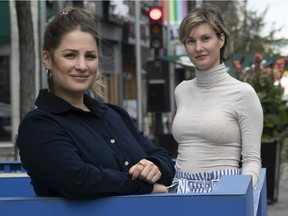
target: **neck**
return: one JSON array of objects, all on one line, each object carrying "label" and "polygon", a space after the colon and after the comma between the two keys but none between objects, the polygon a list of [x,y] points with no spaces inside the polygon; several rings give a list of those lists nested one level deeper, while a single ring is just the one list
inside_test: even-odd
[{"label": "neck", "polygon": [[203,70],[201,71],[196,69],[196,77],[197,85],[201,87],[211,87],[217,84],[225,79],[229,75],[226,70],[224,63],[221,64],[207,70]]}]

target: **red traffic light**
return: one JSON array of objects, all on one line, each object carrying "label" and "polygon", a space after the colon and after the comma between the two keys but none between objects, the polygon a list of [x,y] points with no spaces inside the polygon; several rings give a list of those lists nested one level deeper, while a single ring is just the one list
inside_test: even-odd
[{"label": "red traffic light", "polygon": [[161,8],[155,7],[150,9],[148,15],[149,13],[149,18],[155,21],[159,20],[161,19],[163,14],[162,15],[162,10],[160,9]]},{"label": "red traffic light", "polygon": [[163,33],[162,31],[163,27],[162,18],[163,20],[163,15],[162,8],[160,7],[151,7],[148,12],[149,22],[150,43],[150,47],[155,49],[159,49],[162,47],[163,43]]}]

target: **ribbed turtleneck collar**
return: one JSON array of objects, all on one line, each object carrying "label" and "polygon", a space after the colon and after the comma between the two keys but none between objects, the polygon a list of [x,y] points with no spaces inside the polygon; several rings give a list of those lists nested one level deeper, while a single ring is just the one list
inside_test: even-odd
[{"label": "ribbed turtleneck collar", "polygon": [[198,86],[201,87],[212,87],[219,83],[228,77],[229,75],[226,70],[225,65],[224,63],[221,64],[207,70],[203,70],[201,71],[196,69],[195,74],[196,72],[196,81]]}]

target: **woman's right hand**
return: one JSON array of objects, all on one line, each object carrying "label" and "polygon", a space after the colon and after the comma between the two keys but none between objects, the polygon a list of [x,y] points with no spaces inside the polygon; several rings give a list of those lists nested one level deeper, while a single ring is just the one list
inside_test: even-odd
[{"label": "woman's right hand", "polygon": [[168,193],[168,190],[166,186],[162,184],[156,184],[158,183],[154,184],[153,185],[153,189],[151,193]]}]

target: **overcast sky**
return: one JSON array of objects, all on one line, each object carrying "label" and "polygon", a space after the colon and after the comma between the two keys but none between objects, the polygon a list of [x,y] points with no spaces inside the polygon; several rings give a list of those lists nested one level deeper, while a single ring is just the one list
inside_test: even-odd
[{"label": "overcast sky", "polygon": [[[284,37],[288,39],[288,1],[286,0],[248,0],[248,8],[251,9],[263,12],[267,6],[268,10],[266,15],[265,16],[266,27],[266,31],[269,32],[269,28],[274,25],[274,27],[278,28],[282,27],[282,28],[281,32],[277,33],[276,36]],[[288,46],[282,49],[284,54],[288,56]]]}]

